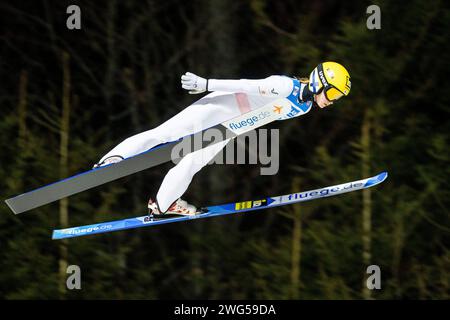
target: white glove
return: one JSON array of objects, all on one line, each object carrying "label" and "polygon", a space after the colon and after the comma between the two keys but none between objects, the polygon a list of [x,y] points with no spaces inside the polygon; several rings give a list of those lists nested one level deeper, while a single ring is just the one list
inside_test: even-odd
[{"label": "white glove", "polygon": [[188,72],[185,73],[185,74],[181,76],[181,80],[182,88],[188,90],[190,90],[188,94],[198,94],[207,91],[208,87],[208,80],[204,78],[198,76],[192,73]]}]

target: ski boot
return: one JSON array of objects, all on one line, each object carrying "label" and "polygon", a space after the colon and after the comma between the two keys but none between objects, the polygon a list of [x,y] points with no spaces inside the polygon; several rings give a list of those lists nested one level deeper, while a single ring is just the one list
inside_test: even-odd
[{"label": "ski boot", "polygon": [[150,217],[160,217],[170,215],[176,215],[193,216],[199,214],[196,207],[188,203],[180,198],[173,203],[167,210],[166,212],[161,212],[157,202],[150,198],[148,204],[149,213]]},{"label": "ski boot", "polygon": [[116,155],[114,156],[112,156],[108,157],[102,161],[98,163],[94,164],[93,169],[99,168],[104,166],[122,161],[124,159],[122,156]]}]

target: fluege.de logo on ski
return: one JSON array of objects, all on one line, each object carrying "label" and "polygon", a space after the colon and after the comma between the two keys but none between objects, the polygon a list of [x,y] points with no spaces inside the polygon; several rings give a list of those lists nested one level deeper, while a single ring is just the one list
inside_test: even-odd
[{"label": "fluege.de logo on ski", "polygon": [[112,225],[99,225],[101,226],[90,227],[80,228],[76,228],[64,230],[64,233],[69,234],[81,234],[88,233],[97,232],[101,230],[105,230],[113,228],[112,227]]},{"label": "fluege.de logo on ski", "polygon": [[314,198],[315,197],[323,197],[331,195],[331,193],[337,192],[341,190],[346,190],[354,188],[359,188],[363,186],[363,183],[359,182],[355,183],[351,183],[343,186],[344,187],[338,186],[337,186],[330,188],[325,188],[311,191],[307,192],[296,193],[288,195],[288,200],[295,200],[310,197]]}]

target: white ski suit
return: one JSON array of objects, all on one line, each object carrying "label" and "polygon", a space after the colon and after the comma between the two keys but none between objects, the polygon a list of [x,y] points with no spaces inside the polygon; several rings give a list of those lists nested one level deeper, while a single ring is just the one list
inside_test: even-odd
[{"label": "white ski suit", "polygon": [[[279,120],[283,120],[302,115],[308,112],[311,108],[312,103],[306,104],[302,101],[305,85],[295,78],[275,75],[259,80],[250,80],[246,79],[234,80],[221,80],[213,79],[209,80],[208,90],[213,92],[206,95],[157,127],[130,137],[124,140],[105,155],[100,162],[111,156],[119,155],[125,159],[148,150],[160,144],[175,140],[221,123],[247,112],[260,108],[271,101],[284,97],[291,102],[292,110],[288,115]],[[194,175],[220,152],[231,139],[225,140],[202,149],[188,154],[182,158],[180,162],[167,173],[160,187],[156,197],[157,202],[161,211],[165,212],[173,202],[182,196],[187,189]]]}]

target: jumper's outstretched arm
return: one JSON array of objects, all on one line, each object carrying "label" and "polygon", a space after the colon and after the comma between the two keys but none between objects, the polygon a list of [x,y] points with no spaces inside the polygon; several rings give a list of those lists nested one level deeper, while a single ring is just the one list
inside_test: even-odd
[{"label": "jumper's outstretched arm", "polygon": [[208,91],[240,92],[252,95],[257,95],[269,97],[275,97],[280,98],[289,96],[292,91],[293,87],[292,79],[288,77],[275,75],[262,79],[253,80],[249,79],[230,80],[210,79],[206,79],[189,72],[185,73],[187,74],[182,75],[181,80],[182,88],[189,90],[189,94],[196,94]]}]

